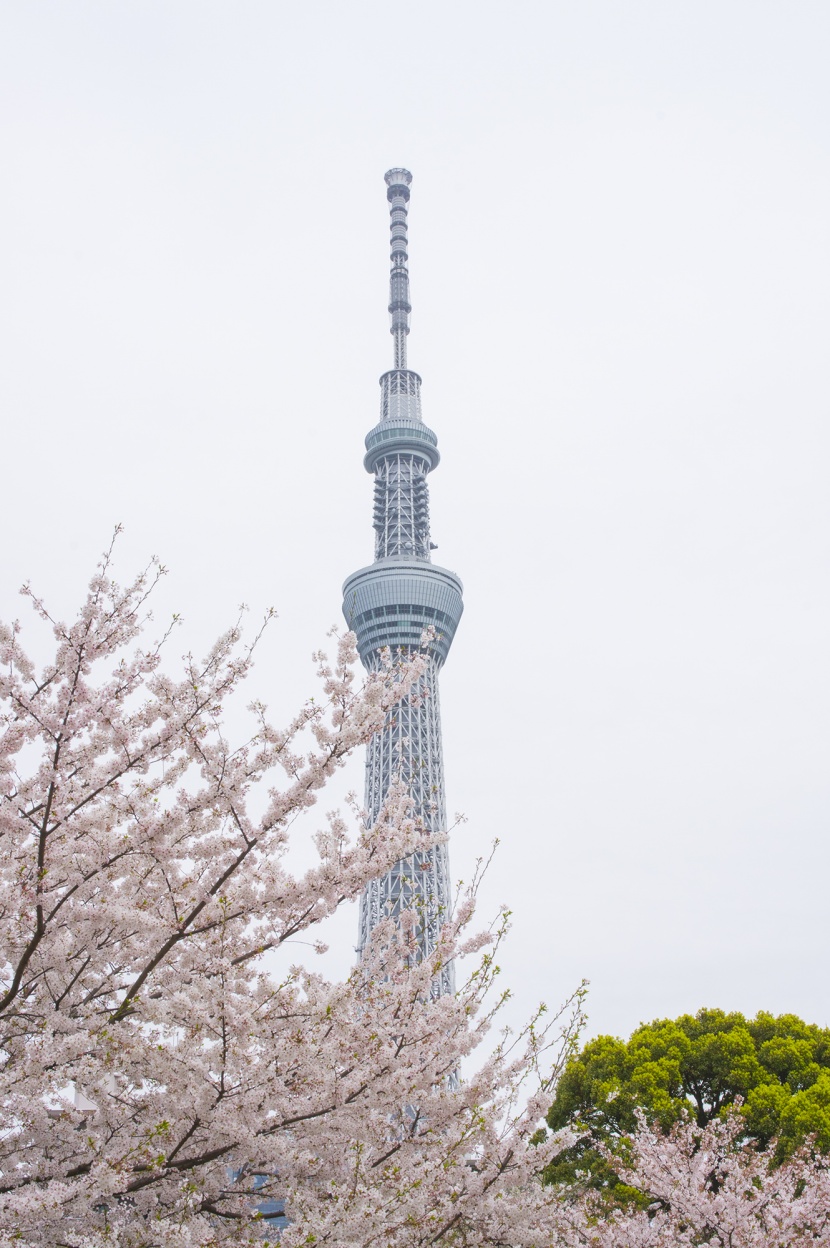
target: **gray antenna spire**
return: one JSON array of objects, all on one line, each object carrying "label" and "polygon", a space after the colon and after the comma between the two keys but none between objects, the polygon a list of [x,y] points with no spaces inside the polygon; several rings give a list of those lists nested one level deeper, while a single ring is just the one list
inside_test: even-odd
[{"label": "gray antenna spire", "polygon": [[411,172],[402,168],[395,168],[386,172],[387,196],[390,206],[391,252],[390,297],[389,310],[391,321],[390,331],[394,339],[394,368],[405,370],[407,366],[406,340],[409,333],[411,306],[409,299],[409,286],[407,242],[407,206],[410,196]]},{"label": "gray antenna spire", "polygon": [[420,376],[407,368],[407,342],[411,309],[410,305],[407,242],[407,219],[412,175],[407,169],[393,168],[386,173],[387,197],[390,207],[391,258],[389,314],[394,344],[394,367],[380,378],[382,394],[381,405],[381,420],[401,420],[421,422]]}]

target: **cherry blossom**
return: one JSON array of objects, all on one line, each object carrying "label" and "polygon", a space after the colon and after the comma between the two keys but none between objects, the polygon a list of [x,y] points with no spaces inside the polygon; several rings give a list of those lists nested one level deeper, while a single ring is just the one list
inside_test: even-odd
[{"label": "cherry blossom", "polygon": [[671,1245],[712,1245],[718,1248],[810,1248],[830,1244],[830,1170],[827,1159],[806,1149],[775,1167],[772,1150],[762,1150],[745,1139],[746,1123],[737,1112],[700,1127],[691,1121],[680,1123],[667,1134],[641,1120],[632,1140],[631,1165],[615,1164],[625,1182],[647,1194],[652,1203],[648,1209],[626,1215],[603,1208],[594,1195],[584,1195],[571,1204],[565,1201],[558,1212],[560,1242],[570,1245],[594,1245],[598,1248],[665,1248]]},{"label": "cherry blossom", "polygon": [[[238,625],[222,636],[202,663],[189,656],[175,678],[164,670],[164,643],[145,644],[147,599],[162,570],[155,564],[124,589],[114,581],[109,554],[99,568],[77,620],[65,626],[26,588],[27,599],[55,634],[55,658],[40,671],[23,650],[20,625],[0,628],[0,915],[4,942],[0,970],[0,1243],[42,1245],[182,1246],[256,1242],[277,1232],[266,1216],[283,1210],[280,1235],[285,1248],[301,1244],[548,1244],[558,1196],[541,1186],[536,1173],[571,1137],[534,1141],[554,1077],[580,1026],[582,989],[551,1019],[541,1013],[517,1036],[503,1035],[476,1068],[472,1055],[489,1034],[502,998],[493,992],[506,914],[482,934],[470,928],[479,875],[462,891],[431,958],[418,962],[414,913],[380,925],[360,965],[340,984],[297,965],[278,983],[268,971],[268,954],[325,918],[403,855],[432,845],[399,786],[371,830],[356,810],[330,816],[315,835],[316,862],[302,874],[289,871],[285,855],[298,815],[312,807],[331,776],[419,686],[425,660],[388,658],[379,670],[357,681],[353,636],[340,638],[333,661],[317,656],[322,693],[282,728],[273,727],[263,703],[252,703],[253,732],[240,746],[226,740],[223,711],[251,670],[256,641],[246,644]],[[432,981],[447,959],[455,959],[462,985],[455,997],[435,997]]]}]

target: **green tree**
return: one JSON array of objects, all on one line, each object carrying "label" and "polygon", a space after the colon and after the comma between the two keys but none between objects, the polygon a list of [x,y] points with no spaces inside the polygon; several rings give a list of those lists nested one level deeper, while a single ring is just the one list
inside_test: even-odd
[{"label": "green tree", "polygon": [[830,1030],[809,1024],[792,1014],[776,1016],[762,1012],[749,1021],[741,1014],[703,1008],[696,1014],[642,1024],[627,1041],[604,1035],[589,1042],[566,1066],[546,1121],[551,1129],[573,1126],[586,1132],[578,1144],[553,1162],[543,1176],[548,1183],[573,1183],[585,1175],[591,1186],[606,1190],[615,1203],[636,1200],[637,1194],[619,1182],[613,1166],[597,1150],[599,1143],[624,1156],[627,1136],[635,1130],[638,1109],[665,1131],[688,1114],[701,1128],[739,1102],[748,1137],[766,1148],[775,1139],[775,1161],[783,1161],[810,1135],[822,1151],[830,1151]]}]

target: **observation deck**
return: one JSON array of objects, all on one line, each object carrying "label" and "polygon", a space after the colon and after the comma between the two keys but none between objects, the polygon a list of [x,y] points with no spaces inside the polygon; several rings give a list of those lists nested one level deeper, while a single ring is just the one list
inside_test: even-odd
[{"label": "observation deck", "polygon": [[435,636],[426,648],[440,668],[447,657],[463,611],[462,582],[455,573],[419,559],[381,559],[353,574],[345,581],[343,610],[347,625],[356,634],[359,654],[366,668],[373,665],[377,651],[384,647],[414,651],[421,648],[423,632],[430,627],[435,628]]}]

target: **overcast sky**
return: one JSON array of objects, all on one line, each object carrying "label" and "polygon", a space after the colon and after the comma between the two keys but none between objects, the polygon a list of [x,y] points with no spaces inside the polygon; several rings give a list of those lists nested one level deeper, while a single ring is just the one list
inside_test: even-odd
[{"label": "overcast sky", "polygon": [[[205,647],[245,603],[279,610],[250,687],[282,722],[315,687],[309,655],[339,618],[342,579],[372,559],[371,481],[362,469],[363,436],[378,418],[378,377],[392,362],[387,313],[388,221],[383,172],[394,164],[411,168],[412,367],[422,373],[425,420],[438,434],[443,461],[431,480],[435,557],[465,580],[466,612],[441,681],[449,807],[468,816],[450,845],[453,875],[466,877],[495,836],[502,845],[482,898],[486,916],[503,900],[514,909],[514,932],[502,962],[516,1018],[589,977],[591,1031],[627,1034],[641,1021],[700,1008],[791,1011],[828,1026],[828,745],[830,736],[828,426],[830,307],[830,5],[793,0],[418,1],[411,3],[148,0],[130,4],[7,0],[0,11],[3,480],[1,617],[21,615],[17,586],[28,577],[62,615],[73,609],[115,522],[126,525],[118,565],[124,579],[151,553],[170,567],[156,613],[185,616],[172,653]],[[334,923],[329,971],[351,964],[355,912]]]}]

